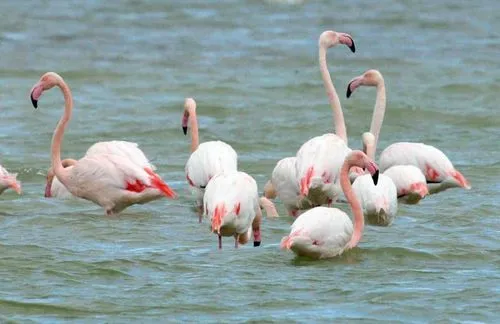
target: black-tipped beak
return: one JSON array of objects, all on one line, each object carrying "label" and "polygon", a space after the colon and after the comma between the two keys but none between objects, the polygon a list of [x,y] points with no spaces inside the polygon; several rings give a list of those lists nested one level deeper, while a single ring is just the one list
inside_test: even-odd
[{"label": "black-tipped beak", "polygon": [[182,128],[184,135],[187,135],[187,127],[186,126],[182,126]]},{"label": "black-tipped beak", "polygon": [[377,185],[379,177],[379,171],[378,168],[372,176],[372,179],[374,183],[375,187]]},{"label": "black-tipped beak", "polygon": [[354,54],[356,50],[354,41],[351,37],[347,36],[351,39],[352,44],[353,45],[349,46],[349,48]]},{"label": "black-tipped beak", "polygon": [[30,97],[32,104],[34,107],[36,109],[38,105],[38,101],[34,99],[32,94],[31,93]]},{"label": "black-tipped beak", "polygon": [[351,94],[352,94],[351,87],[352,81],[348,84],[346,92],[346,97],[349,98],[350,98]]},{"label": "black-tipped beak", "polygon": [[254,241],[253,244],[254,247],[257,247],[261,245],[261,241]]}]

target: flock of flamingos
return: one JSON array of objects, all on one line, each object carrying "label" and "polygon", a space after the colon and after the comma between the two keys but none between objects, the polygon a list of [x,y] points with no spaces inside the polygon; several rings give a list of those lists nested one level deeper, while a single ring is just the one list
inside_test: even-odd
[{"label": "flock of flamingos", "polygon": [[[348,82],[346,95],[348,99],[359,86],[373,86],[377,89],[375,106],[370,131],[363,134],[363,151],[349,149],[344,119],[339,98],[333,85],[326,63],[326,50],[342,43],[355,53],[354,39],[348,34],[325,30],[319,37],[319,61],[322,78],[333,113],[336,133],[324,134],[310,139],[301,146],[296,155],[278,161],[264,189],[264,195],[260,197],[256,182],[251,176],[237,169],[237,154],[231,146],[221,141],[199,142],[195,100],[190,98],[185,99],[182,126],[185,136],[190,126],[192,152],[185,166],[186,179],[194,193],[200,223],[204,216],[211,219],[211,231],[218,235],[218,247],[222,247],[221,236],[234,236],[236,246],[247,243],[253,234],[254,247],[261,244],[260,228],[263,208],[269,217],[278,217],[272,199],[279,197],[291,217],[295,217],[290,234],[282,239],[280,248],[292,250],[297,255],[318,258],[334,257],[356,246],[362,238],[365,221],[370,225],[389,226],[396,215],[398,203],[417,204],[423,197],[454,187],[470,188],[468,181],[454,167],[448,158],[438,148],[420,143],[402,142],[392,144],[380,153],[378,165],[373,161],[386,107],[384,79],[378,70],[370,70]],[[73,196],[89,200],[104,208],[107,215],[117,214],[132,204],[143,204],[163,197],[176,198],[177,194],[161,178],[136,143],[121,141],[98,142],[91,146],[80,160],[69,159],[61,160],[61,145],[65,129],[71,117],[73,104],[70,88],[57,73],[49,72],[44,74],[31,90],[31,102],[36,109],[42,93],[56,86],[61,89],[65,102],[64,113],[54,131],[51,147],[51,167],[48,171],[44,197],[68,198]],[[21,186],[15,174],[10,174],[0,165],[0,193],[9,187],[21,193]],[[329,206],[344,198],[351,207],[353,222],[345,212]]]}]

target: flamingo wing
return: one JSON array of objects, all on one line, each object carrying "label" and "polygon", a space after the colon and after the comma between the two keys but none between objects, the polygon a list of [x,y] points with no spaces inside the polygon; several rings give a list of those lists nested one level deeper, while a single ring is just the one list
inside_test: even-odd
[{"label": "flamingo wing", "polygon": [[154,171],[157,168],[152,164],[150,162],[146,156],[136,143],[125,141],[115,141],[98,142],[92,145],[87,151],[85,155],[88,156],[103,154],[111,154],[118,155],[127,159],[143,168],[149,168]]},{"label": "flamingo wing", "polygon": [[387,169],[383,174],[391,178],[395,185],[396,185],[398,198],[404,198],[401,202],[412,204],[418,203],[420,200],[428,194],[428,189],[426,179],[424,175],[418,167],[411,165],[396,165]]}]

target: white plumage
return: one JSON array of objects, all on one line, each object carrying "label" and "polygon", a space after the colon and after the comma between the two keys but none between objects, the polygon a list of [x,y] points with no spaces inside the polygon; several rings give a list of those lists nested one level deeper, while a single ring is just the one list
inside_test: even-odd
[{"label": "white plumage", "polygon": [[299,208],[300,192],[296,174],[296,157],[289,157],[279,160],[278,162],[273,170],[271,178],[271,183],[279,199],[282,201],[290,216],[297,216],[297,212]]},{"label": "white plumage", "polygon": [[428,184],[429,193],[433,194],[454,187],[462,187],[466,189],[470,189],[470,185],[461,173],[456,170],[451,162],[443,152],[432,146],[421,143],[405,142],[400,142],[389,145],[380,155],[380,167],[383,172],[393,166],[398,165],[412,165],[418,167],[424,175]]},{"label": "white plumage", "polygon": [[316,206],[335,202],[340,192],[338,184],[339,172],[345,158],[351,151],[347,146],[344,140],[335,134],[326,134],[312,138],[303,144],[297,153],[296,168],[297,178],[299,182],[300,192],[311,205]]},{"label": "white plumage", "polygon": [[204,215],[210,218],[211,222],[211,230],[219,236],[219,248],[221,248],[221,236],[234,236],[236,248],[239,242],[243,244],[247,241],[249,236],[252,231],[252,224],[256,230],[254,234],[254,245],[260,245],[260,223],[261,213],[257,185],[254,179],[244,172],[238,171],[229,171],[215,175],[207,185],[204,196]]},{"label": "white plumage", "polygon": [[397,189],[398,202],[409,204],[416,204],[428,194],[428,189],[425,177],[418,167],[411,165],[396,165],[385,170],[383,174],[388,177],[391,178]]},{"label": "white plumage", "polygon": [[17,179],[17,173],[12,174],[7,171],[4,167],[0,165],[0,194],[2,194],[6,189],[10,188],[14,190],[19,194],[21,193],[21,184]]},{"label": "white plumage", "polygon": [[390,178],[383,174],[380,174],[377,185],[375,186],[370,175],[365,174],[356,178],[352,186],[355,193],[360,201],[365,219],[366,222],[371,225],[386,226],[391,225],[397,213],[397,189],[391,178]]}]

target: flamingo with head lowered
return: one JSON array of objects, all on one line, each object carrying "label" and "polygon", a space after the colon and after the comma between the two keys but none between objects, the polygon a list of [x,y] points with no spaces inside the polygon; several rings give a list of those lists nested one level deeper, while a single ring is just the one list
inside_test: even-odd
[{"label": "flamingo with head lowered", "polygon": [[298,151],[295,158],[291,157],[280,160],[273,171],[271,179],[266,186],[266,197],[271,198],[276,195],[284,202],[289,215],[296,217],[300,211],[324,204],[330,204],[336,200],[338,195],[338,173],[345,157],[351,150],[347,146],[347,136],[345,123],[339,99],[335,89],[327,66],[326,55],[327,49],[340,44],[346,45],[351,51],[355,53],[355,43],[349,34],[332,31],[325,31],[320,35],[318,43],[319,47],[319,62],[321,74],[330,105],[333,111],[334,125],[337,134],[330,133],[315,137],[303,144]]},{"label": "flamingo with head lowered", "polygon": [[350,205],[353,216],[354,224],[346,213],[336,208],[331,208],[320,206],[309,210],[300,215],[292,224],[290,234],[283,238],[280,245],[282,249],[287,249],[292,251],[299,256],[305,256],[318,259],[333,257],[341,254],[346,250],[354,248],[360,242],[364,228],[364,218],[360,203],[353,190],[349,178],[349,169],[354,166],[366,169],[370,174],[374,184],[377,185],[379,172],[377,166],[367,155],[360,151],[352,151],[347,156],[341,168],[340,175],[340,183],[345,196]]},{"label": "flamingo with head lowered", "polygon": [[199,223],[202,219],[203,199],[205,189],[211,179],[220,172],[237,171],[237,152],[228,144],[221,141],[210,141],[199,144],[198,124],[196,110],[196,101],[192,98],[186,98],[184,104],[184,110],[182,120],[182,128],[185,135],[187,134],[189,121],[191,128],[191,154],[185,166],[186,179],[196,196],[196,202],[199,214]]},{"label": "flamingo with head lowered", "polygon": [[[463,175],[455,169],[449,159],[438,149],[432,146],[421,143],[401,142],[390,144],[380,155],[380,168],[383,173],[391,167],[406,165],[411,165],[417,167],[426,179],[427,187],[421,182],[421,178],[416,172],[415,168],[406,168],[405,172],[413,172],[408,177],[415,180],[413,182],[394,179],[396,184],[407,186],[403,188],[398,188],[398,194],[414,196],[409,201],[414,201],[419,194],[422,199],[428,193],[436,193],[452,187],[462,187],[466,189],[470,189],[470,185]],[[375,137],[374,153],[375,151],[386,108],[386,96],[384,80],[381,73],[376,70],[369,70],[362,75],[351,80],[347,88],[348,99],[353,91],[360,86],[377,86],[377,97],[371,125],[370,131]],[[406,173],[402,171],[392,170],[387,176],[400,176]]]},{"label": "flamingo with head lowered", "polygon": [[270,201],[263,201],[259,199],[257,185],[254,179],[244,172],[238,171],[227,171],[215,175],[208,183],[204,195],[204,215],[211,218],[211,231],[218,235],[218,245],[220,250],[222,247],[222,236],[233,236],[235,240],[235,247],[248,242],[251,233],[253,233],[254,242],[254,246],[260,246],[261,242],[261,235],[260,228],[262,216],[261,207],[262,202],[265,209],[272,207],[267,204]]},{"label": "flamingo with head lowered", "polygon": [[143,204],[164,197],[175,198],[176,194],[158,175],[149,169],[140,167],[129,160],[114,154],[97,154],[83,157],[71,167],[64,168],[61,159],[61,145],[65,129],[71,117],[73,106],[73,101],[70,89],[61,76],[53,72],[49,72],[44,74],[31,90],[31,100],[34,107],[38,108],[38,101],[44,91],[49,90],[55,86],[59,87],[63,94],[65,102],[64,112],[55,129],[51,146],[51,166],[57,178],[69,191],[73,195],[93,202],[103,207],[107,215],[115,214],[134,204]]}]

